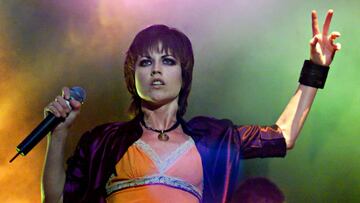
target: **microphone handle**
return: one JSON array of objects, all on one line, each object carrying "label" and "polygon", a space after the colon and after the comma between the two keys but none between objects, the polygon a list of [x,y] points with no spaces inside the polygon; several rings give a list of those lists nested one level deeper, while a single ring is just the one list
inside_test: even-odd
[{"label": "microphone handle", "polygon": [[[52,130],[59,124],[64,121],[65,121],[65,118],[61,117],[57,117],[49,111],[48,114],[44,120],[16,147],[17,154],[9,161],[10,163],[19,155],[25,156],[34,146],[40,142],[43,137]],[[83,88],[79,87],[73,87],[71,88],[70,89],[70,99],[65,101],[67,102],[66,103],[71,110],[70,100],[73,99],[77,100],[82,104],[86,96],[86,94]],[[67,116],[69,115],[68,113]]]},{"label": "microphone handle", "polygon": [[65,120],[65,118],[61,117],[57,117],[49,111],[48,114],[44,120],[23,140],[16,148],[17,152],[23,156],[24,156],[36,145],[40,142],[43,137],[44,137],[59,124]]}]

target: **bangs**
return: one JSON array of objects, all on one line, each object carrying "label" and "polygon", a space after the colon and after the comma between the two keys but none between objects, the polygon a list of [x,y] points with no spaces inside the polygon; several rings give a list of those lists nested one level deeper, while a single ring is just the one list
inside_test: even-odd
[{"label": "bangs", "polygon": [[139,47],[139,49],[135,51],[134,55],[138,57],[147,56],[149,56],[151,52],[161,53],[165,53],[165,54],[174,56],[175,58],[179,59],[179,54],[173,51],[177,49],[172,47],[174,46],[172,46],[165,42],[165,43],[159,39],[158,41],[153,41],[148,43],[147,45],[143,44],[143,46]]},{"label": "bangs", "polygon": [[161,25],[157,25],[155,30],[153,26],[148,28],[139,33],[135,38],[133,43],[129,50],[134,58],[135,56],[135,61],[140,56],[146,56],[150,55],[150,52],[165,53],[173,56],[181,62],[183,62],[186,60],[187,52],[186,50],[188,46],[184,41],[182,36],[180,36],[178,32],[173,29],[170,29]]}]

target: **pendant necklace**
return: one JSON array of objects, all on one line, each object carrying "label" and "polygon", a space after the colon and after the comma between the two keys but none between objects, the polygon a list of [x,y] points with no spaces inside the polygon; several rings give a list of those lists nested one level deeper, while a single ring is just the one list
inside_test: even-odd
[{"label": "pendant necklace", "polygon": [[164,130],[160,130],[156,129],[150,127],[145,124],[144,117],[142,120],[141,118],[141,123],[146,129],[159,133],[158,136],[158,140],[163,141],[167,141],[169,140],[169,136],[166,133],[171,131],[175,129],[179,126],[180,123],[177,121],[175,122],[173,126],[172,126],[168,129]]}]

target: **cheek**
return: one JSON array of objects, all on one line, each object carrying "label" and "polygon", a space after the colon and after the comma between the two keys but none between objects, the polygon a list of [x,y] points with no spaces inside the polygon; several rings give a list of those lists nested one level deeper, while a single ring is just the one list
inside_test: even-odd
[{"label": "cheek", "polygon": [[182,87],[182,79],[181,70],[179,71],[173,71],[167,75],[168,85],[167,89],[169,93],[173,96],[179,95],[180,92]]},{"label": "cheek", "polygon": [[181,67],[177,74],[177,78],[176,81],[177,79],[177,84],[179,89],[179,93],[183,85],[182,76],[182,74]]},{"label": "cheek", "polygon": [[141,98],[144,93],[145,89],[145,84],[144,86],[145,80],[144,74],[140,73],[142,72],[136,71],[135,71],[135,86],[137,93]]}]

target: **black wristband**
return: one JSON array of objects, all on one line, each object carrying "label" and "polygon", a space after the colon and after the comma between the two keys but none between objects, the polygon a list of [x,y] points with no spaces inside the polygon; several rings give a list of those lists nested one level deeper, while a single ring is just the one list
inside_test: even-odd
[{"label": "black wristband", "polygon": [[329,66],[325,66],[319,65],[313,63],[309,60],[305,60],[304,63],[300,76],[299,81],[300,84],[313,87],[315,88],[319,88],[323,89],[325,84],[329,69]]}]

